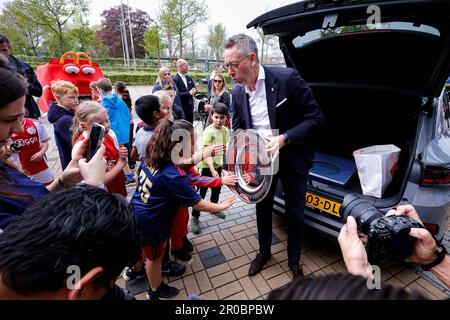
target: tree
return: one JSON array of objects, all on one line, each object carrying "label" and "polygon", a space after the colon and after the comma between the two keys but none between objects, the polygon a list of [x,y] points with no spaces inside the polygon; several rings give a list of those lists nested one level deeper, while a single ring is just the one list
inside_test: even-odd
[{"label": "tree", "polygon": [[[96,34],[98,39],[100,39],[103,43],[109,47],[110,55],[117,58],[122,56],[123,52],[121,38],[121,18],[122,14],[120,5],[104,11],[101,15],[103,19],[102,20],[100,30],[98,30]],[[152,21],[153,21],[147,13],[139,9],[134,11],[129,7],[122,5],[124,14],[127,15],[129,9],[131,20],[131,27],[133,34],[133,38],[136,58],[145,58],[144,37],[144,33],[150,26]],[[125,17],[125,29],[130,53],[131,51],[131,38],[129,32],[129,20]]]},{"label": "tree", "polygon": [[83,21],[83,18],[80,16],[76,18],[75,23],[69,31],[69,37],[72,43],[72,49],[76,51],[80,51],[85,52],[90,54],[96,40],[95,33],[93,29],[89,27],[88,21]]},{"label": "tree", "polygon": [[56,55],[60,55],[69,49],[70,49],[70,40],[68,36],[68,26],[73,19],[78,14],[85,14],[88,9],[88,0],[74,0],[70,1],[60,0],[14,0],[14,5],[17,5],[20,10],[16,11],[17,16],[30,22],[35,28],[40,27],[49,34],[46,43],[51,46],[48,50]]},{"label": "tree", "polygon": [[144,46],[145,50],[149,55],[154,57],[158,57],[158,65],[160,66],[161,64],[160,59],[165,46],[162,39],[161,34],[161,29],[159,25],[154,25],[144,33]]},{"label": "tree", "polygon": [[264,35],[263,29],[259,28],[255,30],[257,31],[258,37],[257,42],[261,44],[260,56],[259,58],[261,63],[267,63],[267,57],[269,49],[269,47],[273,47],[273,41],[277,38],[271,35]]},{"label": "tree", "polygon": [[[205,20],[207,8],[204,0],[200,2],[197,0],[169,0],[164,3],[160,13],[159,20],[163,30],[163,34],[177,37],[177,41],[179,52],[179,56],[183,58],[183,52],[185,40],[188,30],[193,27],[197,23]],[[173,43],[173,39],[171,39],[171,46]]]},{"label": "tree", "polygon": [[212,57],[217,60],[222,60],[224,49],[224,44],[227,38],[226,31],[225,27],[220,23],[219,23],[214,26],[210,26],[209,29],[209,34],[207,37],[207,43],[210,49]]},{"label": "tree", "polygon": [[193,27],[191,27],[187,32],[187,36],[189,41],[191,52],[190,54],[191,58],[196,58],[197,56],[196,52],[197,44],[197,40],[195,35],[196,35],[195,31]]},{"label": "tree", "polygon": [[164,19],[164,18],[161,14],[158,18],[159,22],[159,24],[161,27],[161,31],[164,47],[168,49],[167,50],[169,55],[170,63],[174,58],[175,53],[177,46],[178,48],[178,43],[176,37],[176,32],[171,21]]},{"label": "tree", "polygon": [[19,3],[14,1],[4,4],[3,12],[0,18],[0,33],[5,35],[13,42],[15,51],[19,53],[28,52],[32,52],[36,57],[37,53],[37,49],[42,42],[43,31],[41,27],[37,26],[28,19],[24,18],[24,16],[20,14],[21,10],[22,10]]}]

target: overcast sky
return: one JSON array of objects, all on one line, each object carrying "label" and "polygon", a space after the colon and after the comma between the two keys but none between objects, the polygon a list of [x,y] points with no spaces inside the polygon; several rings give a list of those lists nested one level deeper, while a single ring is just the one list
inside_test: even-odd
[{"label": "overcast sky", "polygon": [[[209,25],[213,25],[220,22],[226,27],[227,33],[230,36],[237,33],[244,32],[250,35],[254,34],[246,29],[246,24],[258,16],[263,13],[282,6],[301,1],[299,0],[204,0],[208,7],[208,20],[204,23],[199,25],[198,32],[199,38],[203,38],[207,33]],[[89,18],[90,24],[101,24],[101,19],[100,14],[105,10],[109,8],[120,4],[120,0],[91,0],[91,12]],[[155,18],[157,12],[164,0],[128,0],[129,5],[133,10],[140,9],[148,13],[151,18]],[[127,0],[122,0],[125,5]]]}]

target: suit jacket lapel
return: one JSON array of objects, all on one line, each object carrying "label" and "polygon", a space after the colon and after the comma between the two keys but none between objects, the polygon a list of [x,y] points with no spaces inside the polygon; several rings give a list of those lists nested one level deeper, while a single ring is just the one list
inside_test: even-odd
[{"label": "suit jacket lapel", "polygon": [[176,77],[178,77],[179,81],[181,84],[186,90],[183,91],[188,91],[188,89],[184,83],[184,82],[180,75],[179,75],[177,72]]},{"label": "suit jacket lapel", "polygon": [[276,108],[278,89],[276,82],[276,79],[272,74],[268,68],[264,68],[265,74],[266,97],[268,110],[268,113],[271,126],[272,129],[276,128]]},{"label": "suit jacket lapel", "polygon": [[242,110],[245,123],[247,128],[252,128],[252,120],[250,111],[249,100],[249,95],[246,93],[245,88],[246,87],[242,86],[243,93],[242,106],[243,106]]}]

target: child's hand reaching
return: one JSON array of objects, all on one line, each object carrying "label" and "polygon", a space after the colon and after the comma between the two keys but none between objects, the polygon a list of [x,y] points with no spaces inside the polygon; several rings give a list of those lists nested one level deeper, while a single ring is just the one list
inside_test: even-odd
[{"label": "child's hand reaching", "polygon": [[120,147],[119,150],[119,157],[123,159],[127,159],[128,155],[128,150],[124,147]]},{"label": "child's hand reaching", "polygon": [[222,183],[225,185],[229,186],[233,186],[237,184],[238,182],[238,178],[235,174],[229,173],[228,173],[222,177]]},{"label": "child's hand reaching", "polygon": [[226,151],[226,147],[225,144],[214,144],[204,148],[203,153],[203,159],[213,156],[219,156],[223,155]]},{"label": "child's hand reaching", "polygon": [[219,203],[219,206],[221,206],[221,210],[220,211],[228,209],[230,206],[234,204],[236,200],[236,196],[234,194],[223,201]]},{"label": "child's hand reaching", "polygon": [[220,176],[215,169],[213,169],[212,168],[211,173],[214,178],[219,178]]}]

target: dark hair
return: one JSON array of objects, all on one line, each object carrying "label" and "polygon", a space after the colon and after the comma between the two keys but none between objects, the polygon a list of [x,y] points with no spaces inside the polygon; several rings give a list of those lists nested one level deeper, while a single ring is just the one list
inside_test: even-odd
[{"label": "dark hair", "polygon": [[132,103],[129,91],[126,89],[125,89],[122,94],[121,100],[122,99],[124,101],[128,108],[131,114]]},{"label": "dark hair", "polygon": [[120,95],[121,93],[121,98],[125,103],[130,111],[131,113],[132,103],[131,98],[128,89],[126,89],[126,85],[124,82],[118,81],[114,84],[115,91],[116,90]]},{"label": "dark hair", "polygon": [[55,291],[65,286],[65,282],[70,274],[67,268],[72,265],[79,266],[82,276],[97,266],[103,267],[103,273],[94,282],[109,288],[109,283],[117,278],[125,266],[134,264],[140,256],[140,245],[137,236],[133,209],[125,198],[107,192],[101,189],[88,186],[81,186],[49,194],[32,205],[0,234],[0,267],[1,279],[5,285],[19,294],[26,295],[41,291]]},{"label": "dark hair", "polygon": [[5,36],[1,34],[0,35],[0,44],[5,43],[9,44],[8,45],[10,44],[10,40]]},{"label": "dark hair", "polygon": [[177,120],[172,122],[168,118],[164,118],[157,126],[147,146],[147,159],[146,164],[149,168],[162,169],[171,161],[172,148],[178,143],[184,142],[188,142],[183,140],[183,135],[177,140],[173,140],[172,133],[177,130],[185,130],[189,132],[191,139],[194,131],[194,128],[192,124],[185,120]]},{"label": "dark hair", "polygon": [[228,110],[226,105],[220,102],[216,102],[213,106],[213,113],[218,113],[216,114],[227,116],[228,114]]},{"label": "dark hair", "polygon": [[104,92],[108,92],[112,91],[112,83],[110,79],[108,78],[102,78],[98,80],[97,79],[96,86]]},{"label": "dark hair", "polygon": [[[26,95],[27,93],[27,88],[24,79],[21,75],[10,68],[8,61],[4,56],[0,54],[0,110],[8,104]],[[13,181],[9,174],[7,174],[5,170],[0,170],[0,184],[4,187],[0,189],[0,196],[12,199],[24,199],[33,200],[30,195],[10,191],[8,187]],[[10,167],[14,167],[10,163],[0,160]],[[4,38],[9,41],[5,36]]]},{"label": "dark hair", "polygon": [[114,85],[115,90],[118,92],[122,94],[126,88],[126,84],[125,83],[121,81],[117,81]]},{"label": "dark hair", "polygon": [[27,94],[27,88],[25,84],[25,79],[18,73],[10,68],[8,60],[2,55],[0,55],[0,109],[6,105],[14,101]]},{"label": "dark hair", "polygon": [[137,114],[142,121],[147,124],[151,124],[153,119],[153,112],[159,112],[160,110],[160,104],[159,99],[157,96],[153,95],[144,95],[137,99],[135,103],[135,109]]},{"label": "dark hair", "polygon": [[367,279],[363,277],[354,275],[347,273],[338,273],[324,276],[320,276],[316,278],[306,277],[296,279],[283,288],[276,289],[269,294],[268,300],[424,300],[423,296],[416,292],[409,292],[402,288],[398,288],[386,283],[382,283],[381,289],[369,289],[367,286]]}]

